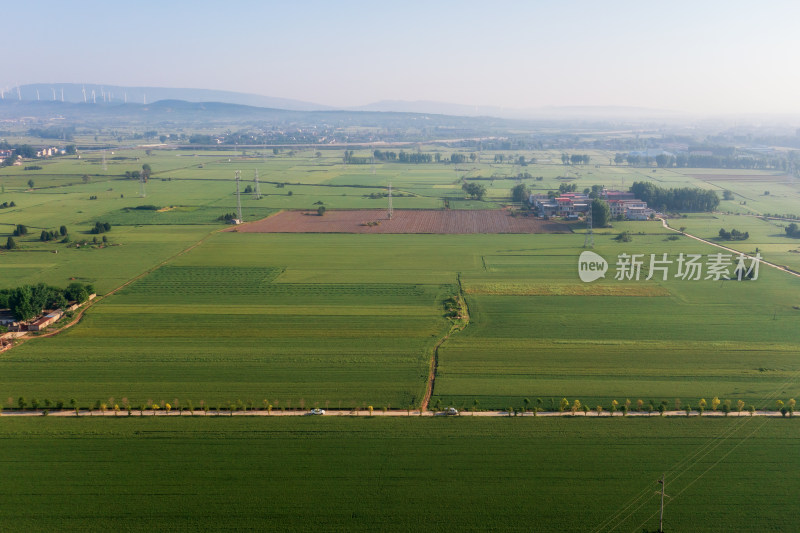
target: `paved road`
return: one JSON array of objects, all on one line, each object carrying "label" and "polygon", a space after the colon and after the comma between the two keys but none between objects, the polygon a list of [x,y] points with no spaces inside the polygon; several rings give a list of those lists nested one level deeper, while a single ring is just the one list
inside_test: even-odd
[{"label": "paved road", "polygon": [[[344,410],[328,410],[324,416],[370,416],[380,417],[447,416],[440,412],[423,411],[420,415],[420,411],[390,410],[386,411],[374,410],[371,416],[366,409],[362,409],[357,412]],[[314,416],[305,411],[283,411],[250,410],[230,413],[226,411],[221,413],[210,411],[206,414],[201,411],[195,411],[194,417],[211,416],[215,417],[220,416],[254,416],[268,417],[273,416]],[[571,411],[559,412],[548,411],[538,413],[536,417],[587,417],[591,418],[612,416],[607,410],[599,414],[595,411],[590,411],[585,414],[580,411],[573,415]],[[146,410],[142,413],[138,410],[132,410],[131,416],[186,417],[192,416],[187,411],[181,412],[174,410],[168,413],[162,410],[155,413],[151,410]],[[99,410],[80,410],[80,417],[94,416],[99,417],[128,417],[127,411],[121,410],[117,413],[112,410],[107,410],[103,413]],[[480,411],[475,413],[469,412],[463,412],[457,416],[466,417],[476,416],[483,417],[507,417],[511,415],[506,411]],[[0,413],[1,417],[42,416],[42,411],[33,411],[5,410]],[[75,410],[66,409],[61,411],[50,411],[48,416],[65,417],[76,417]],[[658,417],[659,413],[655,410],[651,413],[634,411],[628,413],[626,417]],[[754,416],[782,417],[779,411],[760,411],[756,412]],[[665,411],[664,416],[671,417],[687,417],[685,411],[673,411]],[[726,415],[721,411],[705,411],[702,416],[715,417]],[[728,413],[730,417],[751,416],[749,412],[744,411],[740,413],[734,412]],[[528,412],[518,417],[534,418],[533,412]],[[618,418],[623,415],[618,411],[613,416]],[[695,417],[699,416],[697,412],[693,411],[690,416]]]}]

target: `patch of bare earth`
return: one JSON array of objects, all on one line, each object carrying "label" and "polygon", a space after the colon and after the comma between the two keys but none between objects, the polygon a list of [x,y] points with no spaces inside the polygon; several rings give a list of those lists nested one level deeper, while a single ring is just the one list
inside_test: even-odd
[{"label": "patch of bare earth", "polygon": [[568,226],[557,222],[541,220],[531,217],[513,217],[508,211],[498,210],[395,210],[391,219],[388,218],[386,210],[328,210],[321,217],[314,211],[285,211],[261,220],[233,228],[229,231],[264,233],[363,233],[386,234],[484,234],[507,233],[517,234],[538,233],[571,233]]}]

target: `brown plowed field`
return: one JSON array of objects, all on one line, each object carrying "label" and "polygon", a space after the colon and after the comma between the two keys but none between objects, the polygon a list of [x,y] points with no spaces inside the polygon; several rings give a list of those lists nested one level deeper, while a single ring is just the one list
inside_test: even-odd
[{"label": "brown plowed field", "polygon": [[[414,234],[537,233],[570,233],[569,226],[555,222],[539,220],[532,217],[512,217],[507,211],[499,210],[395,210],[393,218],[389,221],[385,210],[328,210],[322,217],[311,211],[284,211],[264,219],[233,228],[229,231],[264,233],[361,233]],[[367,226],[371,222],[379,222],[378,225]]]}]

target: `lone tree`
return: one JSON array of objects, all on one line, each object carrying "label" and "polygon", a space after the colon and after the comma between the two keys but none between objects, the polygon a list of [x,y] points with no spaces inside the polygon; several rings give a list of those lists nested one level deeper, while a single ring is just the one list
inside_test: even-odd
[{"label": "lone tree", "polygon": [[463,183],[462,188],[472,199],[483,200],[483,199],[487,192],[485,186],[481,184],[469,183]]},{"label": "lone tree", "polygon": [[322,216],[324,215],[326,211],[326,207],[321,205],[317,209],[317,214],[318,216]]},{"label": "lone tree", "polygon": [[595,198],[592,202],[591,206],[592,212],[592,223],[594,227],[606,227],[609,223],[611,216],[610,209],[607,203],[601,199]]},{"label": "lone tree", "polygon": [[569,405],[569,403],[567,399],[566,398],[562,398],[559,405],[559,412],[563,412]]},{"label": "lone tree", "polygon": [[517,202],[524,202],[528,200],[530,196],[531,192],[530,188],[526,184],[522,183],[515,186],[511,189],[512,197],[512,201]]},{"label": "lone tree", "polygon": [[6,244],[6,249],[9,250],[16,249],[17,245],[15,241],[12,236],[8,236]]}]

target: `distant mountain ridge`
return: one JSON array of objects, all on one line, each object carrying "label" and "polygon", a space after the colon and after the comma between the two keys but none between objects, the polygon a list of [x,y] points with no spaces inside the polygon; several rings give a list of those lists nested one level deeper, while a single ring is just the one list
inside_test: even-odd
[{"label": "distant mountain ridge", "polygon": [[[380,124],[387,128],[426,130],[432,135],[450,137],[457,136],[478,129],[484,132],[502,131],[508,128],[509,124],[522,122],[490,117],[473,117],[419,114],[398,112],[383,112],[331,110],[303,111],[258,107],[218,102],[188,102],[180,100],[160,100],[149,104],[133,103],[102,103],[96,104],[67,102],[65,96],[65,102],[5,99],[0,100],[0,119],[22,119],[50,123],[54,120],[63,120],[73,124],[106,124],[118,122],[128,125],[185,124],[189,125],[230,124],[283,123],[324,124],[338,127]],[[437,132],[437,128],[446,128],[444,132]]]},{"label": "distant mountain ridge", "polygon": [[475,117],[492,117],[512,119],[550,119],[584,117],[597,118],[670,118],[679,114],[673,111],[629,106],[552,106],[520,109],[493,106],[467,105],[433,101],[412,101],[387,100],[356,107],[350,109],[364,111],[383,111],[442,114]]},{"label": "distant mountain ridge", "polygon": [[279,98],[241,92],[191,88],[129,87],[114,85],[66,83],[38,83],[25,85],[5,91],[3,99],[18,101],[49,101],[79,103],[117,104],[128,103],[149,104],[163,100],[194,102],[215,102],[263,108],[297,111],[356,111],[431,114],[470,117],[492,117],[508,119],[536,120],[571,119],[583,117],[592,119],[603,118],[630,119],[635,118],[673,118],[679,114],[672,111],[625,106],[554,106],[519,109],[494,106],[468,105],[426,100],[409,101],[401,100],[384,100],[360,106],[336,107],[287,98]]},{"label": "distant mountain ridge", "polygon": [[149,104],[162,100],[180,100],[188,102],[217,102],[265,108],[282,109],[298,111],[332,110],[332,107],[293,99],[271,97],[239,92],[204,89],[149,87],[127,87],[112,85],[64,83],[40,84],[21,85],[18,92],[16,87],[5,92],[4,99],[8,100],[37,101],[60,101],[73,103],[98,103],[117,104],[128,103]]}]

